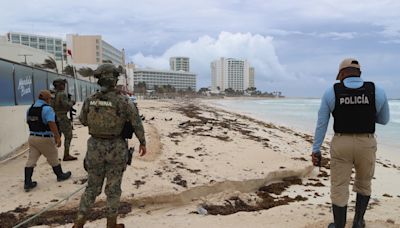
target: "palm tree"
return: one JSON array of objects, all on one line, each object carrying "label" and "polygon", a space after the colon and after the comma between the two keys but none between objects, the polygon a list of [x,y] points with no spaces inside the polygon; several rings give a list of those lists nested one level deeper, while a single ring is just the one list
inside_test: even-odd
[{"label": "palm tree", "polygon": [[65,66],[65,67],[63,71],[64,74],[69,75],[75,77],[73,66],[69,65]]},{"label": "palm tree", "polygon": [[57,74],[58,73],[57,64],[55,60],[51,57],[47,57],[49,58],[45,59],[43,64],[42,65],[43,68],[48,69],[56,70]]},{"label": "palm tree", "polygon": [[79,69],[78,72],[82,77],[89,77],[89,81],[91,82],[91,76],[94,76],[94,70],[89,67],[83,67]]}]

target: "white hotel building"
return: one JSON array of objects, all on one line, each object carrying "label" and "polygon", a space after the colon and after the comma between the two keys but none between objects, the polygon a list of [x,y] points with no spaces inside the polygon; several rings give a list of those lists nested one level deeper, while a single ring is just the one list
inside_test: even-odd
[{"label": "white hotel building", "polygon": [[15,44],[20,44],[44,51],[45,52],[52,54],[55,56],[55,60],[60,61],[64,60],[63,59],[64,52],[63,45],[63,41],[61,38],[46,36],[32,34],[12,32],[10,32],[6,34],[8,41]]},{"label": "white hotel building", "polygon": [[181,71],[190,72],[190,65],[189,58],[187,57],[171,57],[170,60],[170,69],[173,71]]},{"label": "white hotel building", "polygon": [[223,91],[226,89],[231,88],[236,91],[242,91],[248,89],[246,88],[255,87],[254,80],[255,71],[253,67],[252,68],[247,60],[243,60],[231,58],[223,58],[223,57],[218,60],[213,61],[211,64],[211,84],[212,82],[211,90],[215,92],[221,91]]},{"label": "white hotel building", "polygon": [[145,82],[147,89],[154,89],[154,86],[170,85],[177,90],[188,90],[189,86],[192,90],[196,90],[196,74],[190,72],[178,71],[168,71],[149,69],[138,69],[133,70],[134,78],[134,84],[138,84],[140,82]]}]

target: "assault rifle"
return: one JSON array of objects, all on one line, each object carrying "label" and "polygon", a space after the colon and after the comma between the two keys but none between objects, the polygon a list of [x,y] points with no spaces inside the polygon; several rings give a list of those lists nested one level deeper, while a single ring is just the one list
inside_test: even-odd
[{"label": "assault rifle", "polygon": [[[73,118],[75,114],[76,115],[77,110],[72,107],[74,106],[72,106],[69,111],[69,118],[71,122],[73,122]],[[72,95],[68,93],[68,100],[71,101]],[[72,128],[73,130],[73,126],[72,124]]]}]

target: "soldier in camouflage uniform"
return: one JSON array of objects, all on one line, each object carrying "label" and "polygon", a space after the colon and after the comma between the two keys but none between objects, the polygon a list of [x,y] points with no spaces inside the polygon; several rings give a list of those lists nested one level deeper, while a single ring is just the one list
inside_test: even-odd
[{"label": "soldier in camouflage uniform", "polygon": [[64,154],[63,161],[68,161],[77,160],[77,157],[71,156],[69,151],[72,138],[72,121],[67,117],[67,113],[68,113],[75,103],[75,101],[69,99],[65,92],[65,88],[66,80],[58,79],[52,82],[54,86],[56,91],[54,100],[52,104],[54,110],[56,114],[59,128],[59,130],[64,136]]},{"label": "soldier in camouflage uniform", "polygon": [[104,180],[106,178],[105,192],[107,196],[107,228],[124,227],[124,225],[116,223],[121,193],[121,185],[122,177],[127,165],[128,155],[128,146],[121,134],[125,124],[130,122],[140,143],[139,153],[142,157],[146,152],[146,144],[143,126],[137,110],[126,97],[119,94],[115,87],[118,79],[119,73],[114,65],[106,63],[99,66],[95,71],[95,77],[98,78],[98,83],[101,87],[101,91],[86,99],[83,105],[79,119],[83,125],[88,126],[91,137],[88,140],[87,154],[84,161],[88,172],[88,185],[81,199],[77,218],[73,227],[78,228],[83,227],[90,209],[95,201],[96,197],[101,193]]}]

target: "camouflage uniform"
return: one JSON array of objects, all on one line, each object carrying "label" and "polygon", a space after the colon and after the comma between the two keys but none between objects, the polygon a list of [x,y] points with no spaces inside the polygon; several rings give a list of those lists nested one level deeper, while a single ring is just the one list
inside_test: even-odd
[{"label": "camouflage uniform", "polygon": [[88,126],[91,137],[88,140],[87,153],[85,159],[85,163],[88,173],[88,185],[81,199],[79,209],[78,218],[75,223],[75,227],[79,227],[84,221],[97,196],[101,193],[103,182],[106,177],[106,183],[105,192],[107,196],[107,218],[113,217],[116,218],[120,202],[122,177],[127,165],[128,155],[128,146],[125,140],[120,136],[125,123],[129,120],[134,128],[135,134],[142,146],[146,144],[144,133],[144,129],[137,109],[125,96],[119,95],[115,88],[111,88],[103,92],[98,92],[85,100],[79,118],[83,125]]},{"label": "camouflage uniform", "polygon": [[70,119],[68,118],[67,114],[74,104],[74,102],[70,100],[64,90],[60,90],[56,88],[56,92],[54,100],[52,105],[55,111],[57,118],[59,129],[59,130],[64,136],[64,161],[66,157],[68,161],[69,160],[76,160],[76,158],[71,156],[70,155],[69,151],[72,138],[72,123]]}]

